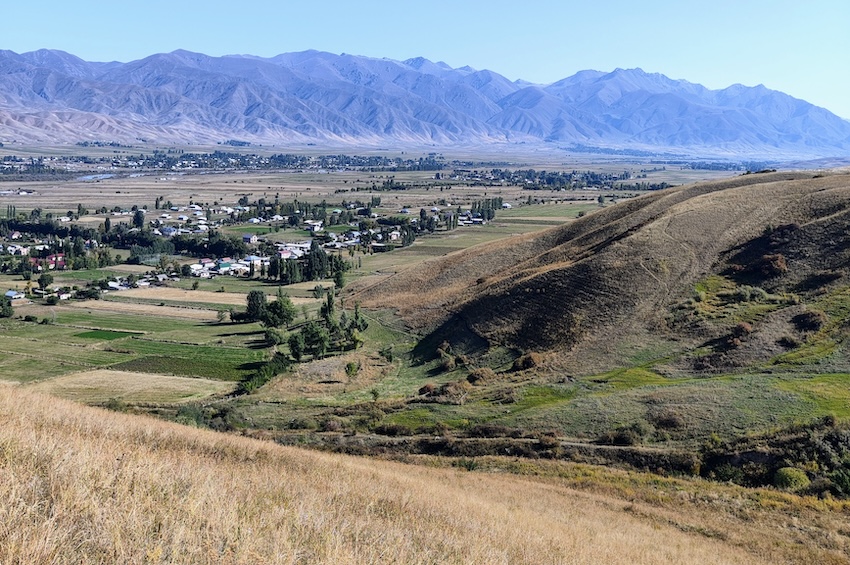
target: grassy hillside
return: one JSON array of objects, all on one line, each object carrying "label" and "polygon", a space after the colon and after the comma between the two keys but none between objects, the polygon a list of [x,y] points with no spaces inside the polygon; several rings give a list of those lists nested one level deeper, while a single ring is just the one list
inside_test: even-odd
[{"label": "grassy hillside", "polygon": [[[360,280],[349,297],[373,308],[394,308],[421,336],[398,375],[418,375],[418,382],[411,382],[403,403],[388,401],[370,414],[373,432],[406,437],[449,430],[471,440],[462,447],[467,455],[495,453],[493,438],[499,438],[499,448],[517,454],[620,464],[675,473],[689,473],[750,485],[773,485],[786,467],[794,467],[812,481],[807,493],[850,497],[850,395],[850,185],[850,175],[785,172],[747,175],[656,192],[602,209],[563,226],[438,257],[372,284]],[[390,448],[458,455],[465,452],[456,446],[393,443]]]},{"label": "grassy hillside", "polygon": [[[850,175],[814,176],[809,173],[775,173],[743,176],[720,182],[698,184],[653,193],[597,212],[561,227],[439,258],[353,294],[366,306],[395,307],[414,326],[436,329],[441,339],[459,339],[470,331],[492,345],[547,352],[554,361],[567,362],[582,371],[610,371],[624,360],[618,344],[643,339],[644,334],[706,341],[706,337],[720,337],[738,322],[733,315],[722,323],[707,323],[695,328],[670,323],[674,307],[695,295],[698,286],[711,276],[726,276],[732,293],[742,285],[759,288],[792,305],[791,292],[806,299],[844,278],[848,267],[844,231],[850,221]],[[750,318],[778,308],[763,308]],[[771,266],[770,256],[779,262]]]},{"label": "grassy hillside", "polygon": [[[698,514],[686,519],[632,497],[631,502],[615,495],[575,491],[563,480],[425,467],[317,453],[162,422],[149,418],[110,413],[7,386],[0,397],[0,515],[0,563],[378,563],[775,563],[801,555],[749,530],[741,537],[733,522],[711,525],[727,530],[735,543],[724,543],[727,534],[720,531],[704,532]],[[802,553],[826,558],[836,553],[814,545]],[[680,488],[670,482],[663,490]]]}]

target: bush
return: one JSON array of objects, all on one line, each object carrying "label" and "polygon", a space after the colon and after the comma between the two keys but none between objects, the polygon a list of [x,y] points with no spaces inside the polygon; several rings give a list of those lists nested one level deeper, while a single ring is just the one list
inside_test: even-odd
[{"label": "bush", "polygon": [[452,466],[464,469],[468,471],[475,471],[478,467],[478,463],[472,458],[462,457],[452,462]]},{"label": "bush", "polygon": [[289,429],[315,430],[319,428],[318,422],[314,419],[310,417],[299,417],[290,421],[288,425]]},{"label": "bush", "polygon": [[321,427],[322,431],[329,432],[337,432],[343,430],[343,424],[341,420],[337,419],[329,419],[322,422]]},{"label": "bush", "polygon": [[440,367],[443,371],[450,371],[456,369],[456,364],[455,357],[439,349],[441,358]]},{"label": "bush", "polygon": [[804,332],[809,331],[819,331],[828,321],[828,317],[821,311],[812,310],[797,315],[792,318],[791,321],[797,329]]},{"label": "bush", "polygon": [[793,467],[783,467],[776,471],[774,478],[774,485],[778,488],[793,491],[798,491],[807,488],[811,482],[807,475],[803,470]]},{"label": "bush", "polygon": [[764,255],[757,263],[756,267],[765,277],[775,277],[784,274],[788,269],[787,263],[785,257],[781,254],[771,254],[769,255]]},{"label": "bush", "polygon": [[529,369],[539,366],[542,361],[541,356],[537,353],[533,352],[529,352],[517,358],[513,364],[513,369],[517,371]]},{"label": "bush", "polygon": [[387,362],[392,362],[394,357],[393,354],[393,347],[394,346],[390,345],[378,351],[380,356],[382,356]]},{"label": "bush", "polygon": [[505,437],[518,438],[523,436],[524,434],[522,430],[508,427],[503,425],[491,423],[485,423],[472,426],[467,432],[467,436],[472,437],[490,438]]},{"label": "bush", "polygon": [[126,403],[119,399],[112,397],[103,405],[106,409],[118,412],[126,412],[128,407],[127,407]]},{"label": "bush", "polygon": [[674,410],[664,410],[650,416],[651,422],[658,428],[669,430],[685,428],[686,423],[685,418],[678,412]]},{"label": "bush", "polygon": [[282,334],[275,329],[271,328],[266,328],[264,332],[264,337],[267,344],[271,346],[283,344],[284,338]]},{"label": "bush", "polygon": [[350,379],[356,376],[360,369],[360,363],[352,361],[347,363],[345,367],[346,376]]},{"label": "bush", "polygon": [[408,427],[402,424],[392,423],[387,424],[382,424],[375,427],[373,431],[378,434],[388,436],[408,436],[413,435],[413,431]]},{"label": "bush", "polygon": [[733,328],[732,333],[732,338],[744,338],[753,332],[753,326],[746,322],[740,322]]},{"label": "bush", "polygon": [[551,431],[549,432],[543,432],[537,435],[538,444],[541,448],[546,449],[552,449],[556,448],[560,446],[560,442],[557,436],[557,432]]},{"label": "bush", "polygon": [[783,336],[776,342],[781,346],[786,349],[794,349],[800,346],[801,342],[796,338],[792,336]]},{"label": "bush", "polygon": [[467,381],[463,380],[462,381],[450,382],[445,384],[440,387],[433,396],[440,396],[440,402],[463,405],[471,388],[471,385]]},{"label": "bush", "polygon": [[479,368],[473,368],[466,380],[472,384],[483,384],[492,381],[496,379],[496,373],[491,369],[487,367],[483,367]]},{"label": "bush", "polygon": [[646,436],[652,432],[652,427],[646,422],[638,421],[626,426],[620,426],[613,430],[602,435],[597,441],[597,443],[610,445],[629,446],[640,444]]}]

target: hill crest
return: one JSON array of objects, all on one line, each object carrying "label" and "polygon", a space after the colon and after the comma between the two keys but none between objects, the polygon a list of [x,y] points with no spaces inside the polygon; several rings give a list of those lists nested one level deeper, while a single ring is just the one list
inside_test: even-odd
[{"label": "hill crest", "polygon": [[[589,372],[610,370],[622,362],[630,343],[677,340],[694,345],[726,335],[738,320],[678,320],[676,308],[694,297],[698,287],[711,277],[721,277],[731,287],[757,288],[789,308],[805,293],[821,292],[826,284],[806,286],[826,272],[831,281],[848,280],[850,263],[844,234],[850,222],[850,175],[815,175],[798,172],[748,175],[728,180],[673,188],[619,203],[563,226],[535,234],[499,241],[433,260],[414,270],[402,272],[353,295],[367,307],[396,307],[409,322],[446,339],[476,344],[480,348],[499,346],[521,351],[546,351],[558,365]],[[780,257],[783,264],[772,270],[769,257]],[[430,296],[427,305],[415,296]]]}]

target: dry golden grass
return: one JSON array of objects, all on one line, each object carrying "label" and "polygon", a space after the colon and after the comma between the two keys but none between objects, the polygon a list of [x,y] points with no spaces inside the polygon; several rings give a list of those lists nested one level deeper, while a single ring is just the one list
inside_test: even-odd
[{"label": "dry golden grass", "polygon": [[421,467],[317,453],[120,414],[110,413],[10,387],[0,399],[0,563],[499,563],[590,563],[623,564],[762,563],[762,559],[713,539],[639,516],[630,503],[612,497],[579,492],[555,483],[510,476]]},{"label": "dry golden grass", "polygon": [[226,382],[205,379],[109,370],[94,370],[71,374],[40,382],[32,386],[33,390],[80,402],[93,403],[105,402],[113,398],[129,402],[146,402],[169,403],[202,399],[212,395],[228,393],[235,388],[235,384]]},{"label": "dry golden grass", "polygon": [[216,312],[212,310],[166,306],[105,301],[86,301],[84,302],[72,302],[66,307],[98,311],[140,315],[156,317],[173,318],[181,318],[195,320],[216,321]]},{"label": "dry golden grass", "polygon": [[[394,370],[394,365],[375,355],[366,355],[355,352],[345,354],[296,365],[292,372],[275,378],[255,394],[259,399],[275,401],[322,397],[333,394],[366,388],[385,378]],[[360,367],[352,377],[347,374],[346,367],[347,363],[355,363]]]},{"label": "dry golden grass", "polygon": [[[140,288],[121,291],[120,296],[147,299],[154,299],[195,303],[221,304],[241,306],[246,306],[246,293],[217,292],[194,290],[187,290],[169,287],[152,287],[150,288]],[[291,297],[293,304],[316,303],[314,299]],[[273,295],[267,295],[267,301],[273,301],[277,297]]]}]

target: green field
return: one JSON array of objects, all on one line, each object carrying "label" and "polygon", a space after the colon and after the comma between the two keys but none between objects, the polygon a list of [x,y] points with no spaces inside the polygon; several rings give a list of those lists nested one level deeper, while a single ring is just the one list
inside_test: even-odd
[{"label": "green field", "polygon": [[78,337],[89,339],[110,341],[113,340],[120,339],[138,334],[127,332],[121,332],[105,330],[94,330],[85,332],[77,334],[73,334]]}]

